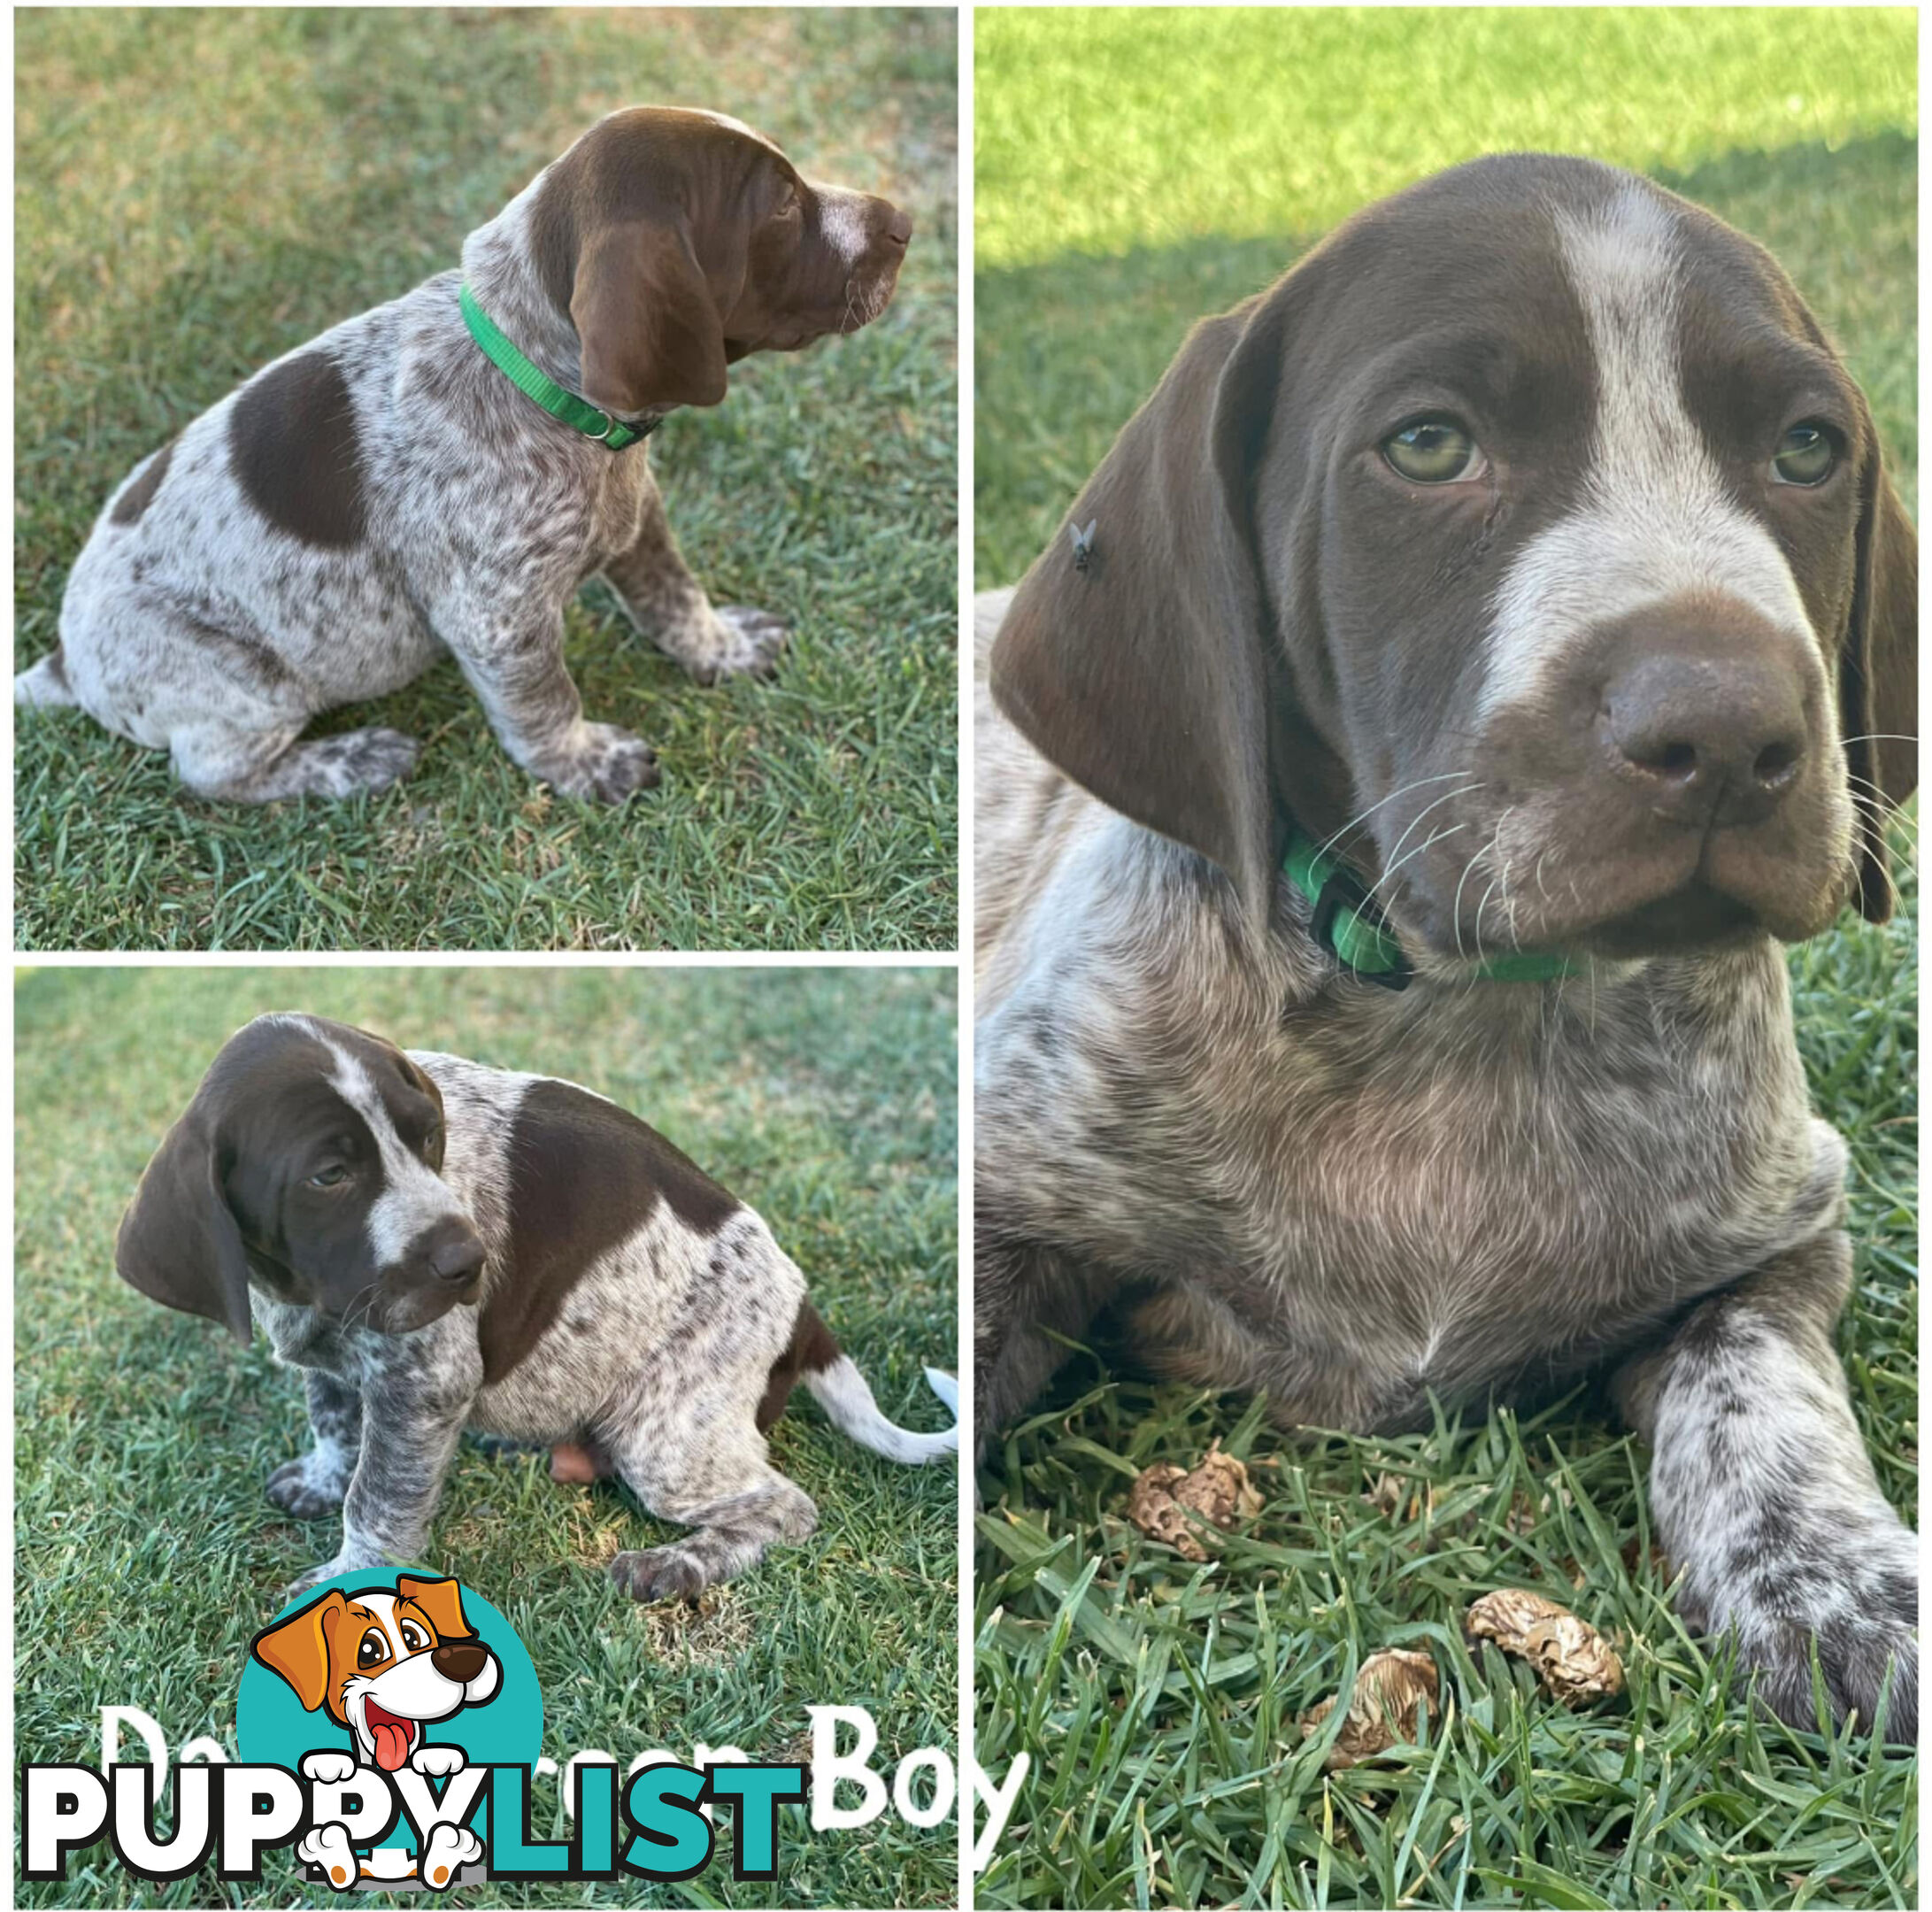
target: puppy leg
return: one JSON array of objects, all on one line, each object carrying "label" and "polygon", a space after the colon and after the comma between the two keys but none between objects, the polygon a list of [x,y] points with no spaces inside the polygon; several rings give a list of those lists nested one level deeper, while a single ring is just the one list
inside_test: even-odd
[{"label": "puppy leg", "polygon": [[298,742],[299,724],[265,729],[242,729],[215,721],[185,726],[174,731],[169,742],[175,768],[183,783],[201,796],[224,800],[258,803],[304,795],[336,798],[382,789],[409,775],[420,749],[416,741],[390,729],[367,728],[304,743]]},{"label": "puppy leg", "polygon": [[655,751],[634,735],[616,726],[585,721],[581,698],[563,659],[563,620],[559,609],[520,614],[471,602],[435,609],[431,621],[450,644],[503,746],[516,762],[566,796],[617,803],[660,782]]},{"label": "puppy leg", "polygon": [[1757,1670],[1759,1698],[1789,1723],[1815,1724],[1810,1656],[1813,1642],[1831,1709],[1839,1721],[1853,1712],[1868,1727],[1888,1673],[1891,1681],[1888,1735],[1910,1744],[1916,1724],[1917,1542],[1878,1490],[1831,1339],[1831,1329],[1851,1284],[1851,1244],[1839,1231],[1784,1253],[1732,1289],[1698,1306],[1662,1346],[1625,1365],[1614,1379],[1620,1406],[1653,1448],[1651,1479],[1654,1518],[1689,1613],[1715,1635],[1735,1629],[1741,1663]]},{"label": "puppy leg", "polygon": [[286,1589],[287,1598],[342,1576],[421,1558],[431,1519],[470,1407],[470,1394],[450,1376],[399,1368],[381,1377],[366,1391],[361,1447],[343,1503],[344,1529],[337,1557],[311,1570]]},{"label": "puppy leg", "polygon": [[975,1352],[974,1429],[976,1455],[982,1459],[995,1434],[1036,1397],[1072,1352],[1066,1343],[1081,1341],[1113,1293],[1112,1276],[1076,1258],[1037,1243],[1015,1239],[1000,1227],[982,1186],[977,1198],[974,1308]]},{"label": "puppy leg", "polygon": [[340,1508],[358,1462],[362,1430],[362,1406],[359,1392],[317,1369],[304,1370],[304,1381],[314,1444],[311,1451],[278,1467],[270,1476],[266,1489],[271,1500],[297,1519],[312,1520]]},{"label": "puppy leg", "polygon": [[706,1586],[741,1573],[758,1562],[768,1545],[807,1538],[817,1525],[816,1507],[804,1492],[772,1468],[746,1407],[739,1424],[710,1418],[720,1403],[698,1397],[674,1416],[638,1422],[607,1438],[619,1474],[652,1515],[694,1529],[676,1543],[616,1555],[609,1568],[616,1584],[639,1600],[697,1598]]},{"label": "puppy leg", "polygon": [[702,684],[732,675],[771,675],[774,671],[789,628],[770,613],[743,606],[713,606],[684,561],[670,528],[655,481],[645,486],[637,534],[630,546],[606,562],[603,570],[641,631]]}]

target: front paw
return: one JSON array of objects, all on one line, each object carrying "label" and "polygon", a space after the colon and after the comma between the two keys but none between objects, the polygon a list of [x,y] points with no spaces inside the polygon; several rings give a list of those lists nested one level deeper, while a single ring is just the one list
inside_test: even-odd
[{"label": "front paw", "polygon": [[268,1477],[266,1491],[272,1502],[298,1520],[314,1520],[340,1510],[346,1492],[348,1476],[320,1462],[312,1452],[281,1465]]},{"label": "front paw", "polygon": [[279,1597],[285,1606],[319,1586],[365,1572],[382,1570],[386,1563],[381,1555],[345,1551],[330,1561],[317,1566],[286,1585]]},{"label": "front paw", "polygon": [[707,646],[704,661],[691,673],[699,682],[711,683],[724,676],[743,675],[767,679],[776,673],[780,657],[791,632],[789,626],[774,615],[751,607],[735,605],[713,606],[713,618],[718,628],[714,641]]},{"label": "front paw", "polygon": [[573,734],[568,749],[532,763],[534,771],[564,795],[614,804],[620,803],[640,790],[657,787],[661,775],[654,751],[639,737],[614,725],[584,722]]},{"label": "front paw", "polygon": [[1800,1731],[1818,1729],[1812,1659],[1813,1642],[1832,1723],[1840,1726],[1852,1715],[1869,1731],[1876,1717],[1881,1692],[1890,1677],[1885,1738],[1891,1744],[1915,1744],[1918,1584],[1915,1541],[1907,1530],[1895,1528],[1874,1534],[1836,1535],[1798,1555],[1785,1553],[1758,1572],[1740,1577],[1727,1608],[1713,1629],[1736,1628],[1740,1665],[1755,1671],[1758,1699],[1775,1715]]},{"label": "front paw", "polygon": [[671,1600],[697,1600],[708,1584],[708,1577],[700,1563],[686,1550],[674,1545],[618,1554],[610,1562],[609,1572],[617,1587],[640,1602]]}]

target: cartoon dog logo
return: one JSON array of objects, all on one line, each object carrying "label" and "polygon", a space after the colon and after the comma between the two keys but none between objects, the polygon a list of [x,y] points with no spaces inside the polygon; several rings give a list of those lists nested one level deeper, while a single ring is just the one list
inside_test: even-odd
[{"label": "cartoon dog logo", "polygon": [[[458,1582],[400,1577],[396,1586],[330,1592],[258,1635],[252,1655],[289,1684],[306,1712],[322,1711],[349,1733],[351,1753],[310,1752],[302,1762],[303,1771],[324,1782],[347,1780],[359,1763],[393,1774],[406,1766],[425,1776],[447,1777],[466,1764],[461,1748],[426,1743],[426,1727],[491,1699],[502,1686],[500,1662],[465,1618]],[[316,1827],[297,1844],[297,1856],[321,1866],[338,1890],[362,1877],[391,1880],[415,1876],[439,1888],[451,1881],[458,1865],[481,1857],[481,1841],[466,1827],[438,1825],[420,1857],[385,1849],[358,1861],[342,1825]]]}]

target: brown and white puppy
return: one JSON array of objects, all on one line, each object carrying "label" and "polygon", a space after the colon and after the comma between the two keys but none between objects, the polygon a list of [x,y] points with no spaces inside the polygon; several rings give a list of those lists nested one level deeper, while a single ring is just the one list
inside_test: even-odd
[{"label": "brown and white puppy", "polygon": [[[381,1037],[312,1015],[259,1016],[227,1042],[145,1171],[116,1241],[117,1270],[145,1295],[223,1323],[244,1345],[258,1322],[282,1362],[303,1368],[315,1445],[269,1477],[269,1498],[300,1519],[343,1510],[341,1548],[290,1590],[420,1555],[450,1461],[465,1428],[520,1443],[570,1443],[602,1456],[653,1514],[696,1530],[677,1543],[616,1556],[612,1576],[636,1598],[687,1597],[755,1563],[771,1542],[804,1539],[817,1523],[812,1500],[770,1465],[765,1436],[801,1380],[843,1432],[888,1458],[918,1464],[957,1451],[958,1430],[918,1434],[890,1423],[806,1298],[804,1277],[760,1220],[650,1126],[579,1086],[432,1052],[403,1052]],[[951,1377],[928,1371],[938,1393],[952,1399]]]},{"label": "brown and white puppy", "polygon": [[247,801],[375,789],[407,774],[419,746],[400,733],[373,728],[304,743],[300,732],[320,712],[393,691],[453,653],[515,761],[568,795],[618,801],[659,779],[653,752],[629,732],[586,720],[562,655],[564,609],[587,578],[601,570],[647,636],[700,681],[773,669],[787,629],[767,613],[712,605],[677,551],[643,439],[615,451],[543,411],[483,355],[458,306],[466,277],[486,315],[546,376],[612,416],[648,429],[674,408],[721,402],[729,366],[756,351],[792,350],[866,325],[889,305],[912,230],[910,217],[883,199],[806,181],[772,142],[735,120],[709,112],[640,106],[603,119],[464,244],[462,266],[287,354],[187,427],[115,491],[69,575],[56,651],[15,679],[19,705],[79,705],[115,734],[171,752],[181,780],[202,795]]},{"label": "brown and white puppy", "polygon": [[[1390,1431],[1426,1423],[1431,1394],[1462,1401],[1608,1365],[1632,1422],[1651,1441],[1653,1514],[1692,1614],[1738,1642],[1778,1713],[1808,1721],[1814,1639],[1834,1707],[1869,1722],[1889,1676],[1891,1731],[1909,1739],[1915,1708],[1916,1542],[1876,1487],[1830,1338],[1851,1279],[1841,1140],[1809,1113],[1779,942],[1817,934],[1850,902],[1877,921],[1892,908],[1882,826],[1914,780],[1916,547],[1860,391],[1777,264],[1708,213],[1632,175],[1583,160],[1517,154],[1463,166],[1351,219],[1267,292],[1197,328],[1019,589],[982,605],[988,685],[978,715],[977,1399],[981,1437],[1024,1405],[1103,1313],[1158,1374],[1265,1392],[1282,1422]],[[1413,980],[1398,991],[1345,971],[1281,867],[1290,825],[1337,851],[1398,938]],[[1566,976],[1500,982],[1482,967],[1516,952],[1568,959]]]}]

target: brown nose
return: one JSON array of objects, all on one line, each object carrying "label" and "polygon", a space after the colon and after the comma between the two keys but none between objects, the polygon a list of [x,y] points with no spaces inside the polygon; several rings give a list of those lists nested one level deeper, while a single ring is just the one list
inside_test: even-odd
[{"label": "brown nose", "polygon": [[473,1229],[466,1222],[454,1218],[439,1224],[424,1253],[431,1272],[440,1280],[454,1286],[466,1285],[480,1274],[485,1259],[483,1247]]},{"label": "brown nose", "polygon": [[1803,682],[1788,656],[1740,653],[1732,645],[1684,642],[1680,633],[1676,642],[1642,648],[1614,677],[1605,692],[1605,714],[1610,744],[1624,767],[1641,776],[1659,809],[1728,823],[1750,822],[1768,814],[1799,781],[1808,743]]},{"label": "brown nose", "polygon": [[488,1650],[474,1641],[442,1642],[433,1649],[430,1657],[436,1670],[452,1681],[466,1685],[481,1674],[489,1659]]},{"label": "brown nose", "polygon": [[882,235],[889,243],[902,250],[908,245],[914,228],[911,215],[897,208],[891,208]]}]

